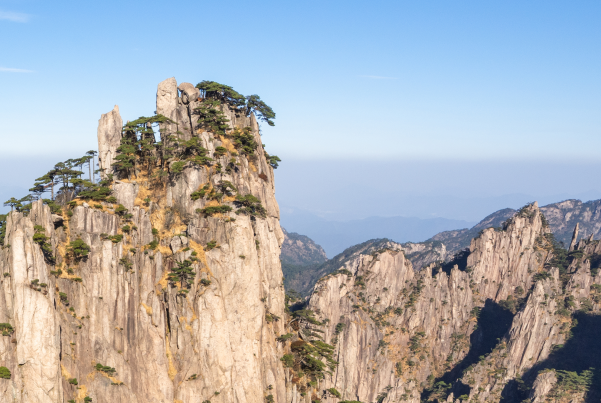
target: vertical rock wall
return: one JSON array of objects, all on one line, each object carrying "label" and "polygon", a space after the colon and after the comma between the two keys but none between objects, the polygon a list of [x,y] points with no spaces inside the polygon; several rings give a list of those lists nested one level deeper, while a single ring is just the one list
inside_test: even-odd
[{"label": "vertical rock wall", "polygon": [[[63,210],[64,225],[55,227],[48,206],[36,201],[29,217],[16,212],[9,215],[6,245],[0,252],[0,280],[0,323],[11,323],[15,332],[0,339],[0,363],[12,371],[11,380],[0,380],[0,402],[65,402],[72,399],[80,403],[87,395],[95,402],[263,402],[270,393],[279,403],[285,400],[286,390],[280,358],[283,353],[274,338],[284,332],[283,320],[271,320],[284,317],[284,289],[279,257],[283,234],[279,226],[279,211],[274,195],[273,171],[265,159],[256,120],[229,112],[238,127],[250,126],[258,145],[254,158],[236,154],[230,140],[197,129],[187,106],[180,99],[174,78],[160,84],[157,94],[157,112],[173,119],[184,140],[198,135],[209,156],[225,165],[235,158],[235,169],[219,174],[214,166],[199,166],[188,163],[180,174],[172,173],[160,183],[139,170],[130,179],[120,178],[111,187],[118,204],[75,201],[77,206]],[[265,218],[236,214],[232,196],[221,203],[234,207],[231,213],[204,215],[196,211],[216,202],[202,198],[192,201],[191,194],[205,185],[216,187],[223,180],[232,181],[240,194],[256,196],[267,211]],[[121,119],[117,108],[100,119],[98,132],[101,168],[109,169],[121,139]],[[186,297],[181,295],[178,285],[167,280],[173,266],[186,259],[192,260],[196,276]],[[56,258],[56,266],[48,263],[33,238],[35,225],[43,225]],[[88,257],[77,262],[69,257],[68,244],[80,237],[91,249]],[[129,221],[114,211],[119,203],[128,209]],[[225,145],[229,152],[224,156],[213,155],[216,146]],[[159,240],[155,250],[147,245],[154,240]],[[96,370],[97,363],[109,370]],[[216,247],[206,246],[213,240]]]}]

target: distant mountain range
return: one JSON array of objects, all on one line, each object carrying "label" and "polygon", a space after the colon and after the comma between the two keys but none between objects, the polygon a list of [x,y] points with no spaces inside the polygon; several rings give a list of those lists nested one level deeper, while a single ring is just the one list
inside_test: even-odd
[{"label": "distant mountain range", "polygon": [[[286,234],[286,240],[283,245],[281,257],[286,289],[293,289],[304,295],[308,294],[317,280],[323,276],[341,267],[348,261],[359,254],[369,254],[384,247],[402,249],[417,271],[435,261],[448,261],[458,252],[470,246],[470,241],[484,229],[492,227],[500,227],[502,223],[515,214],[516,210],[507,208],[494,212],[470,228],[443,231],[422,242],[396,242],[398,238],[391,237],[387,234],[402,234],[407,237],[412,237],[412,231],[422,222],[433,228],[437,225],[451,224],[452,220],[437,219],[423,220],[400,217],[386,218],[377,217],[344,223],[337,223],[315,220],[305,222],[306,228],[313,227],[315,223],[323,225],[323,231],[317,234],[317,243],[312,238],[294,233]],[[601,238],[601,199],[585,202],[573,199],[547,205],[540,208],[557,240],[568,246],[577,222],[579,225],[579,239],[592,237]],[[325,257],[325,250],[319,245],[324,242],[334,249],[349,239],[359,239],[370,234],[373,238],[350,247],[329,260]],[[378,225],[382,225],[382,233],[377,235]],[[405,228],[393,228],[398,225]],[[339,237],[334,240],[327,237]],[[425,233],[423,229],[419,234]]]},{"label": "distant mountain range", "polygon": [[459,228],[470,228],[475,222],[442,218],[423,219],[412,217],[371,217],[359,220],[343,221],[329,221],[309,213],[296,211],[292,214],[282,215],[281,222],[282,227],[300,234],[306,235],[322,247],[329,257],[337,255],[351,245],[355,245],[376,238],[388,238],[398,242],[406,242],[410,241],[417,242],[423,241],[442,231],[453,230]]}]

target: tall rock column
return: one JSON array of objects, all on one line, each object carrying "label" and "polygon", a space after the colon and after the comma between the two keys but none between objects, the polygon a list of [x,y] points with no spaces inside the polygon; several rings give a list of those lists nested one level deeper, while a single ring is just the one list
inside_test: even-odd
[{"label": "tall rock column", "polygon": [[117,153],[117,149],[120,145],[122,134],[123,121],[119,112],[119,108],[116,104],[113,110],[101,116],[97,132],[99,149],[99,167],[103,176],[113,171],[111,166]]}]

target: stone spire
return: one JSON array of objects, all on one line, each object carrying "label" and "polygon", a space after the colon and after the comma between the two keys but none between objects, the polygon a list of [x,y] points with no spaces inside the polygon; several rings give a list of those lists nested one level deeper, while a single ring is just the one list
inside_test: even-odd
[{"label": "stone spire", "polygon": [[97,133],[98,138],[99,162],[99,167],[101,171],[101,177],[103,177],[107,174],[112,172],[112,164],[121,141],[123,122],[119,112],[119,108],[116,104],[113,110],[105,114],[101,115],[99,122]]},{"label": "stone spire", "polygon": [[575,248],[577,241],[579,229],[579,223],[576,223],[576,225],[573,234],[569,249],[569,251],[573,251]]}]

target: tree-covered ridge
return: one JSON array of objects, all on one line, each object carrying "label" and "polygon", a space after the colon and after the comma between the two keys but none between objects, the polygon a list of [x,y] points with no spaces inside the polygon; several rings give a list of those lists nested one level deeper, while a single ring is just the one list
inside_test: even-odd
[{"label": "tree-covered ridge", "polygon": [[245,115],[249,117],[252,112],[261,120],[265,121],[270,126],[275,126],[273,120],[276,116],[275,112],[257,95],[244,96],[239,93],[229,86],[212,81],[202,81],[196,86],[201,92],[201,96],[207,100],[214,100],[228,105],[233,108],[244,111]]},{"label": "tree-covered ridge", "polygon": [[[260,119],[273,126],[276,113],[256,95],[245,97],[229,86],[211,81],[203,81],[196,86],[201,92],[200,104],[190,111],[196,119],[196,128],[230,139],[237,151],[229,153],[225,147],[220,146],[215,149],[212,158],[200,137],[193,133],[191,138],[186,140],[176,122],[160,114],[149,117],[141,117],[124,125],[121,143],[117,150],[117,155],[112,165],[119,177],[136,177],[136,172],[142,170],[147,171],[148,176],[155,179],[167,176],[169,172],[176,174],[181,173],[187,164],[199,166],[214,166],[218,174],[224,170],[228,173],[236,169],[236,157],[243,156],[254,161],[258,145],[250,127],[229,129],[227,117],[221,109],[222,105],[249,116],[252,112]],[[277,168],[281,161],[279,157],[264,154],[272,168]],[[156,132],[160,133],[161,141],[155,141]]]},{"label": "tree-covered ridge", "polygon": [[[183,140],[175,122],[160,114],[149,117],[141,117],[125,124],[122,129],[122,139],[112,166],[119,178],[136,178],[136,172],[143,170],[147,172],[149,177],[161,181],[171,173],[176,174],[181,173],[186,164],[201,166],[215,166],[216,172],[230,172],[236,169],[237,163],[236,158],[243,156],[250,159],[257,159],[256,151],[259,145],[255,140],[250,128],[235,128],[229,131],[225,115],[219,108],[222,104],[242,112],[248,117],[252,113],[273,127],[276,113],[256,95],[245,97],[229,86],[210,81],[203,81],[196,86],[201,90],[201,106],[196,108],[193,113],[198,116],[197,129],[203,129],[230,139],[238,152],[229,153],[224,147],[217,147],[212,158],[207,155],[209,150],[203,146],[201,139],[195,136],[188,140]],[[84,156],[56,163],[53,168],[35,180],[29,194],[21,198],[12,197],[4,202],[4,206],[9,206],[11,210],[27,214],[31,209],[31,202],[41,199],[50,206],[53,213],[59,213],[61,206],[78,197],[84,200],[116,202],[111,195],[111,187],[114,177],[112,172],[101,173],[103,180],[97,181],[96,174],[100,173],[95,168],[97,151],[89,150]],[[244,205],[241,212],[263,215],[261,207],[247,201],[250,195],[240,196],[242,199],[237,202]],[[6,215],[0,215],[0,245],[3,245],[6,223]],[[281,161],[278,157],[265,153],[268,163],[275,169]],[[160,132],[162,140],[157,142],[155,132]],[[84,167],[88,167],[88,179],[85,178]],[[43,198],[46,193],[50,193],[50,198]],[[175,131],[170,130],[175,125]]]},{"label": "tree-covered ridge", "polygon": [[[56,163],[48,172],[36,179],[28,195],[21,198],[12,197],[3,203],[14,211],[29,214],[33,202],[42,199],[51,209],[54,214],[59,213],[62,205],[77,197],[84,200],[103,201],[111,201],[111,190],[109,186],[112,181],[112,177],[98,182],[96,175],[98,171],[94,170],[96,151],[90,149],[84,156]],[[0,215],[0,245],[4,245],[5,230],[7,215]],[[84,167],[88,166],[88,178],[85,177]],[[42,197],[49,192],[50,199]]]}]

